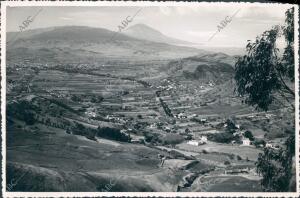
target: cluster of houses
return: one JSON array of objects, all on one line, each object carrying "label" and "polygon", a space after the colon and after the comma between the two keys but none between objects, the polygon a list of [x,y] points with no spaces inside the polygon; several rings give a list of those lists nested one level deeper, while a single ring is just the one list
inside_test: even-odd
[{"label": "cluster of houses", "polygon": [[94,110],[90,109],[89,109],[84,113],[90,118],[94,118],[98,115],[97,114]]}]

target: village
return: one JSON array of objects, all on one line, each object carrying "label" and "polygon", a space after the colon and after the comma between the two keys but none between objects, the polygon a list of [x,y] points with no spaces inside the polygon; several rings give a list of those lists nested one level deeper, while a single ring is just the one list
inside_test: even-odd
[{"label": "village", "polygon": [[[11,106],[23,100],[40,105],[44,103],[43,111],[48,113],[35,115],[37,122],[49,127],[54,127],[58,130],[64,130],[66,134],[85,137],[100,144],[104,141],[103,137],[113,140],[124,141],[134,145],[139,145],[154,149],[165,154],[161,154],[155,159],[161,161],[161,168],[167,168],[172,160],[192,160],[196,160],[210,167],[205,175],[199,176],[200,172],[193,176],[187,176],[180,186],[180,191],[197,188],[196,183],[208,182],[210,186],[217,185],[214,181],[216,177],[234,178],[238,180],[246,178],[256,185],[260,177],[256,172],[254,164],[259,153],[262,153],[265,147],[270,147],[278,150],[285,140],[285,135],[273,133],[282,130],[271,124],[277,122],[286,127],[290,127],[283,118],[288,115],[289,109],[276,109],[266,112],[258,112],[240,103],[238,96],[232,96],[230,81],[225,84],[220,84],[210,81],[206,83],[159,76],[160,80],[150,78],[145,75],[141,78],[136,78],[141,72],[137,71],[137,76],[120,75],[128,73],[123,67],[120,71],[115,67],[114,73],[96,72],[82,68],[77,68],[76,72],[54,65],[48,69],[49,65],[34,70],[30,67],[13,67],[13,74],[8,77],[9,90],[8,95]],[[105,135],[101,137],[95,137],[90,134],[99,133],[100,127],[109,127],[116,136]],[[86,132],[79,131],[80,127],[84,127]],[[130,66],[126,70],[133,70]],[[271,126],[267,132],[267,126]]]}]

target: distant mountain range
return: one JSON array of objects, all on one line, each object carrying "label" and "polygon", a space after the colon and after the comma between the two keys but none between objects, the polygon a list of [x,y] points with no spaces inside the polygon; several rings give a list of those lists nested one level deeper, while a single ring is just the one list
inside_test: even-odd
[{"label": "distant mountain range", "polygon": [[44,64],[49,62],[61,64],[68,63],[88,63],[105,64],[117,61],[128,64],[133,64],[140,61],[151,65],[151,61],[156,60],[165,60],[170,62],[166,65],[161,65],[162,72],[174,77],[205,82],[223,82],[232,78],[234,71],[234,64],[237,57],[232,56],[222,53],[216,53],[190,47],[176,46],[187,42],[171,38],[166,36],[154,29],[142,24],[138,24],[131,27],[124,33],[118,33],[102,28],[95,28],[80,26],[75,26],[55,27],[31,30],[26,31],[19,33],[13,32],[7,34],[7,40],[15,39],[8,43],[7,58],[9,62],[13,61],[20,62],[25,59]]},{"label": "distant mountain range", "polygon": [[207,51],[190,47],[177,46],[169,43],[176,42],[180,42],[179,40],[168,38],[156,31],[143,25],[138,25],[131,28],[127,31],[137,35],[138,29],[148,35],[148,40],[137,38],[132,35],[118,33],[102,28],[95,28],[80,26],[70,26],[46,28],[26,31],[20,33],[14,32],[7,33],[8,58],[14,57],[31,56],[42,59],[46,56],[52,60],[64,60],[68,61],[71,59],[76,61],[77,57],[81,59],[85,57],[89,60],[97,60],[105,58],[114,59],[139,59],[143,60],[164,59],[173,59],[192,56],[202,54],[208,54]]}]

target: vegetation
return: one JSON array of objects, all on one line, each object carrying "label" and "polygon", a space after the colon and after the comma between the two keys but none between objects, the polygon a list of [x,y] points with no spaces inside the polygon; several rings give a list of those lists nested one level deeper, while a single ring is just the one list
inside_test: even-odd
[{"label": "vegetation", "polygon": [[[269,106],[276,100],[280,103],[280,98],[278,98],[278,94],[290,104],[289,98],[295,96],[294,91],[289,87],[287,83],[294,80],[293,74],[294,68],[294,24],[293,19],[294,13],[294,9],[292,8],[286,11],[286,26],[275,26],[270,30],[266,31],[252,43],[249,39],[246,47],[247,55],[239,58],[235,65],[235,72],[236,70],[235,78],[237,85],[237,91],[241,96],[245,96],[244,102],[250,105],[254,106],[258,109],[268,110]],[[276,46],[277,39],[284,34],[287,45],[284,51],[283,57],[281,59],[278,55],[279,50]]]},{"label": "vegetation", "polygon": [[[293,19],[294,15],[294,7],[286,11],[286,18],[284,26],[275,26],[270,30],[266,31],[253,42],[249,41],[246,47],[247,54],[237,60],[235,67],[235,78],[237,85],[237,92],[245,98],[245,103],[253,106],[257,109],[268,110],[271,104],[276,100],[284,106],[281,100],[283,99],[295,109],[290,98],[294,98],[295,94],[293,90],[288,86],[288,82],[294,82],[294,23]],[[262,175],[261,185],[265,191],[290,191],[295,188],[296,184],[291,182],[291,179],[295,173],[292,169],[293,163],[293,158],[295,154],[295,138],[293,133],[288,139],[286,144],[286,148],[274,149],[270,147],[265,148],[263,154],[260,154],[256,163],[258,173]],[[277,39],[283,35],[287,44],[282,57],[278,56],[279,49],[276,46]]]},{"label": "vegetation", "polygon": [[75,126],[71,127],[71,129],[66,131],[68,133],[72,132],[72,134],[85,136],[86,137],[89,139],[93,140],[97,140],[95,138],[96,132],[95,130],[88,128],[83,125],[79,123],[75,122]]},{"label": "vegetation", "polygon": [[224,164],[225,165],[230,165],[230,162],[229,161],[225,161]]},{"label": "vegetation", "polygon": [[165,144],[169,144],[173,145],[178,144],[184,141],[184,139],[181,135],[177,134],[166,134],[166,136],[162,138],[162,142]]},{"label": "vegetation", "polygon": [[145,132],[144,135],[145,137],[145,141],[148,142],[152,143],[153,144],[157,142],[159,142],[159,134],[157,133],[151,133]]},{"label": "vegetation", "polygon": [[252,143],[257,147],[261,147],[259,146],[261,145],[265,146],[266,142],[262,139],[254,139],[256,140]]},{"label": "vegetation", "polygon": [[222,143],[229,143],[234,140],[235,140],[235,136],[233,136],[233,134],[227,132],[224,132],[220,133],[212,134],[208,135],[208,139],[215,142]]},{"label": "vegetation", "polygon": [[122,133],[119,129],[114,128],[104,127],[105,128],[98,127],[97,132],[97,136],[109,139],[125,142],[130,142],[131,140],[130,135],[129,137],[126,133]]},{"label": "vegetation", "polygon": [[295,188],[296,183],[292,184],[291,179],[295,173],[292,169],[292,159],[295,154],[295,139],[292,135],[286,142],[286,149],[281,148],[277,150],[268,148],[265,148],[263,154],[260,152],[258,160],[256,163],[257,168],[257,172],[263,176],[261,183],[265,191],[272,191],[270,192],[277,191],[284,192],[289,191]]},{"label": "vegetation", "polygon": [[246,132],[245,130],[244,136],[250,140],[250,141],[254,141],[255,138],[254,137],[252,133],[252,132],[247,130]]},{"label": "vegetation", "polygon": [[122,133],[119,129],[106,127],[102,128],[100,126],[96,129],[86,127],[82,124],[75,122],[74,126],[70,127],[72,128],[66,130],[66,133],[85,136],[87,138],[92,140],[96,140],[96,137],[100,137],[113,140],[125,142],[130,142],[131,140],[130,136],[125,133]]},{"label": "vegetation", "polygon": [[9,104],[7,108],[7,116],[10,117],[14,117],[19,119],[23,121],[28,125],[33,125],[35,122],[36,121],[34,111],[38,111],[39,109],[35,106],[30,103],[30,102],[23,100],[17,103]]},{"label": "vegetation", "polygon": [[232,134],[236,131],[237,127],[235,125],[234,121],[231,119],[227,119],[226,122],[226,126],[227,124],[226,128],[226,132],[232,133]]},{"label": "vegetation", "polygon": [[166,103],[160,98],[159,99],[161,104],[166,114],[167,115],[171,117],[173,117],[173,115],[170,109]]}]

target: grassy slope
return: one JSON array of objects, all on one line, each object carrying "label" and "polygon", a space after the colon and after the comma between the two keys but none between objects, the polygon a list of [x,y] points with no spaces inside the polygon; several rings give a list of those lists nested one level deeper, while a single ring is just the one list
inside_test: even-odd
[{"label": "grassy slope", "polygon": [[[101,191],[107,183],[116,183],[111,191],[174,191],[176,187],[176,181],[181,179],[174,179],[174,176],[169,173],[167,168],[159,168],[160,161],[157,157],[158,151],[141,145],[125,144],[126,143],[115,144],[111,144],[107,141],[99,143],[88,140],[84,138],[66,134],[61,130],[50,127],[46,127],[39,125],[40,131],[33,134],[31,130],[24,131],[23,129],[11,128],[9,131],[14,138],[14,141],[8,142],[7,151],[7,170],[8,174],[7,181],[9,184],[12,179],[18,179],[22,174],[26,174],[18,182],[12,191]],[[172,184],[168,183],[162,184],[163,178],[170,178],[169,180]]]}]

